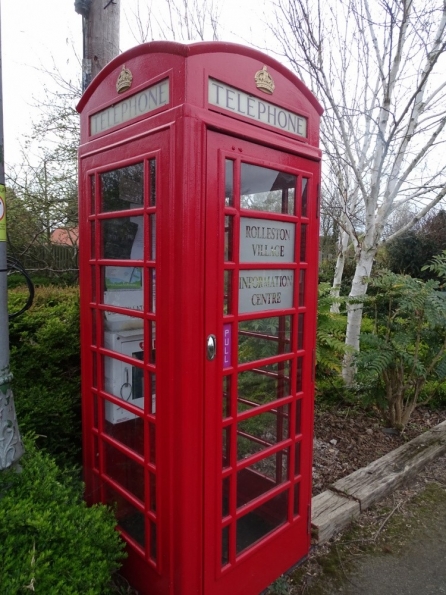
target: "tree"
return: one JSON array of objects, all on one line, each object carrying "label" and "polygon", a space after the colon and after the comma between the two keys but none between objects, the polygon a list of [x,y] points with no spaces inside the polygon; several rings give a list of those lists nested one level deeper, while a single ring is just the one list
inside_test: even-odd
[{"label": "tree", "polygon": [[[446,110],[446,84],[444,77],[446,38],[446,3],[442,0],[433,0],[428,4],[419,0],[323,0],[277,0],[275,23],[272,28],[280,45],[280,51],[323,104],[325,111],[321,132],[322,142],[327,158],[327,172],[329,205],[341,228],[340,247],[333,287],[335,294],[341,283],[345,254],[350,245],[355,249],[356,268],[350,292],[354,300],[348,307],[346,343],[358,351],[362,312],[361,297],[365,295],[377,250],[381,243],[385,226],[392,213],[408,204],[417,207],[415,216],[392,237],[403,234],[446,196],[445,164],[438,157],[445,140]],[[347,355],[343,371],[344,378],[348,384],[354,380],[353,358]]]},{"label": "tree", "polygon": [[207,39],[217,40],[219,36],[219,13],[214,0],[168,0],[164,3],[143,3],[143,9],[139,0],[134,11],[125,12],[125,17],[133,33],[136,43],[143,43],[157,39],[161,39],[177,41],[203,41]]}]

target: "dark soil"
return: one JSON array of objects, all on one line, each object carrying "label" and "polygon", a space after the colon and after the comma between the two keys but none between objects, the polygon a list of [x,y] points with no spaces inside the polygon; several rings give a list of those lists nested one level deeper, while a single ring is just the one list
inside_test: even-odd
[{"label": "dark soil", "polygon": [[445,420],[446,416],[446,410],[433,411],[421,408],[413,413],[408,425],[402,433],[385,427],[384,421],[378,413],[365,412],[360,410],[350,408],[325,410],[318,407],[315,413],[313,474],[313,496],[327,489],[329,485],[358,469],[366,466],[370,463]]}]

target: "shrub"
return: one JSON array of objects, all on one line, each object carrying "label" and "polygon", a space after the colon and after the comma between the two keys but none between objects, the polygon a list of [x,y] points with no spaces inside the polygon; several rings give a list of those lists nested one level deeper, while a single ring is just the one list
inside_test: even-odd
[{"label": "shrub", "polygon": [[70,474],[61,471],[49,455],[38,450],[32,440],[25,439],[26,452],[21,461],[22,469],[20,473],[10,470],[0,472],[0,590],[3,595],[17,595],[34,592],[38,595],[99,595],[106,593],[111,575],[120,565],[120,561],[124,556],[123,550],[124,544],[115,528],[116,521],[111,511],[103,505],[96,505],[89,508],[82,499],[82,485],[74,480]]},{"label": "shrub", "polygon": [[362,388],[372,395],[377,405],[384,409],[390,425],[402,429],[407,423],[416,406],[427,403],[433,396],[423,391],[427,382],[442,381],[446,378],[446,293],[442,292],[439,281],[430,280],[426,282],[403,275],[398,275],[387,271],[372,279],[373,295],[368,297],[367,311],[374,309],[374,327],[369,331],[361,334],[361,351],[357,357],[358,372],[357,378]]},{"label": "shrub", "polygon": [[[39,444],[50,452],[60,464],[79,462],[81,449],[80,377],[79,304],[77,288],[64,288],[49,287],[37,289],[32,308],[16,318],[11,319],[9,327],[10,335],[10,364],[14,377],[12,385],[17,415],[21,432],[31,432],[39,436]],[[15,289],[8,292],[9,311],[18,311],[26,300],[25,289]]]}]

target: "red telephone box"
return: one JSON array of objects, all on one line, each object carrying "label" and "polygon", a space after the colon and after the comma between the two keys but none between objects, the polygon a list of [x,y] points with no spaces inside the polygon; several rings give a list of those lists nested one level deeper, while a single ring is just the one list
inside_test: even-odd
[{"label": "red telephone box", "polygon": [[320,152],[318,148],[320,105],[304,85],[281,64],[253,49],[220,42],[187,45],[165,42],[143,44],[117,57],[95,78],[81,100],[80,207],[82,367],[86,497],[88,501],[114,504],[129,554],[123,569],[130,582],[144,595],[256,595],[308,553],[310,541],[312,434],[317,283]]}]

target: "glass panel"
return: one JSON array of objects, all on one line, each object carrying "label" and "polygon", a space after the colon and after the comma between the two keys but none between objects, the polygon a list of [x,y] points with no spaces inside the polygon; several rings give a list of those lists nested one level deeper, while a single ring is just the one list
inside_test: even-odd
[{"label": "glass panel", "polygon": [[142,502],[144,502],[144,471],[142,466],[131,459],[109,444],[104,441],[104,472],[113,480],[139,499]]},{"label": "glass panel", "polygon": [[155,313],[156,309],[156,268],[148,268],[149,284],[149,312]]},{"label": "glass panel", "polygon": [[148,424],[149,428],[149,459],[150,463],[155,464],[156,464],[156,427],[154,423],[150,423]]},{"label": "glass panel", "polygon": [[149,472],[149,492],[150,498],[149,509],[154,512],[156,512],[157,507],[156,490],[156,475],[153,473]]},{"label": "glass panel", "polygon": [[91,314],[91,344],[93,345],[97,345],[97,326],[96,319],[97,311],[92,309]]},{"label": "glass panel", "polygon": [[303,389],[303,357],[299,357],[298,359],[297,357],[297,370],[296,387],[296,391],[300,393]]},{"label": "glass panel", "polygon": [[261,312],[271,310],[281,310],[293,307],[294,297],[294,271],[286,269],[266,269],[260,270],[258,269],[240,270],[239,291],[239,313]]},{"label": "glass panel", "polygon": [[304,336],[304,327],[305,313],[304,315],[303,313],[298,315],[298,334],[297,349],[301,350],[302,348],[303,350]]},{"label": "glass panel", "polygon": [[258,541],[287,521],[288,497],[288,490],[276,496],[246,515],[242,517],[237,521],[236,536],[236,550],[238,554]]},{"label": "glass panel", "polygon": [[137,216],[133,217],[123,217],[101,220],[102,230],[102,257],[106,259],[135,260],[139,260],[143,258],[143,216]]},{"label": "glass panel", "polygon": [[302,431],[302,399],[298,399],[296,402],[296,418],[295,431],[296,435],[300,434]]},{"label": "glass panel", "polygon": [[222,566],[228,564],[229,560],[229,527],[224,527],[222,530],[222,560],[221,562]]},{"label": "glass panel", "polygon": [[96,180],[95,175],[91,175],[90,178],[90,190],[91,200],[90,204],[91,208],[90,211],[93,215],[96,211]]},{"label": "glass panel", "polygon": [[305,306],[305,289],[306,271],[305,269],[301,269],[299,273],[299,305],[300,307]]},{"label": "glass panel", "polygon": [[92,354],[92,386],[96,388],[97,388],[98,384],[97,362],[97,358],[96,354]]},{"label": "glass panel", "polygon": [[96,223],[97,222],[94,221],[90,222],[90,258],[95,260],[96,256]]},{"label": "glass panel", "polygon": [[98,437],[94,435],[93,438],[93,467],[97,472],[99,469],[99,444]]},{"label": "glass panel", "polygon": [[[102,314],[107,345],[105,345],[108,349],[112,339],[112,335],[122,337],[126,336],[130,337],[133,336],[138,337],[143,334],[143,319],[124,314],[107,311],[103,311]],[[118,291],[114,292],[104,292],[104,303],[115,306],[138,310],[142,310],[142,297],[141,292],[127,291]]]},{"label": "glass panel", "polygon": [[225,216],[225,234],[224,257],[224,261],[233,261],[233,228],[234,216]]},{"label": "glass panel", "polygon": [[233,176],[234,164],[232,160],[226,159],[225,162],[225,202],[226,206],[233,206],[234,202]]},{"label": "glass panel", "polygon": [[126,499],[108,485],[104,485],[105,503],[112,507],[115,510],[119,526],[133,539],[143,548],[145,548],[145,530],[144,515],[137,509]]},{"label": "glass panel", "polygon": [[149,405],[149,412],[153,415],[157,414],[156,413],[156,375],[153,373],[149,373],[149,382],[151,398]]},{"label": "glass panel", "polygon": [[92,394],[93,404],[93,426],[94,428],[98,428],[98,398],[96,394]]},{"label": "glass panel", "polygon": [[102,191],[102,209],[104,212],[124,210],[143,206],[143,163],[133,165],[107,172],[100,175]]},{"label": "glass panel", "polygon": [[223,428],[222,435],[222,460],[223,468],[230,466],[230,443],[231,427]]},{"label": "glass panel", "polygon": [[300,503],[300,483],[296,483],[294,487],[294,498],[293,511],[293,515],[295,516],[299,515]]},{"label": "glass panel", "polygon": [[241,170],[241,208],[253,210],[280,213],[294,213],[294,191],[296,184],[296,176],[271,169],[257,166],[245,163],[242,163]]},{"label": "glass panel", "polygon": [[156,215],[150,215],[149,218],[150,240],[149,260],[156,260]]},{"label": "glass panel", "polygon": [[156,524],[152,521],[150,521],[150,558],[154,561],[156,562],[157,558],[157,528]]},{"label": "glass panel", "polygon": [[104,432],[108,435],[139,454],[144,456],[144,423],[142,419],[138,417],[134,417],[121,423],[113,423],[105,420],[104,425]]},{"label": "glass panel", "polygon": [[253,370],[239,373],[238,378],[238,411],[244,411],[276,400],[290,395],[290,361],[271,364]]},{"label": "glass panel", "polygon": [[300,261],[302,262],[306,262],[306,258],[307,236],[307,225],[301,225],[300,249]]},{"label": "glass panel", "polygon": [[229,515],[230,510],[229,506],[230,490],[230,478],[228,477],[222,480],[222,517]]},{"label": "glass panel", "polygon": [[237,507],[241,507],[256,498],[264,494],[278,485],[287,481],[288,471],[288,449],[285,449],[265,458],[252,465],[241,470],[237,474]]},{"label": "glass panel", "polygon": [[150,181],[149,200],[149,205],[153,208],[156,204],[156,160],[152,158],[149,162],[149,177]]},{"label": "glass panel", "polygon": [[308,215],[308,178],[302,178],[302,187],[301,208],[301,216],[303,217],[307,217]]},{"label": "glass panel", "polygon": [[302,443],[298,442],[295,445],[295,452],[294,475],[296,476],[300,475],[301,463],[301,444]]},{"label": "glass panel", "polygon": [[[106,392],[127,402],[142,409],[144,408],[144,386],[143,369],[137,366],[134,366],[111,357],[103,356],[104,382],[104,388]],[[112,424],[117,424],[134,419],[138,416],[122,407],[108,401],[105,401],[105,419]],[[127,354],[136,359],[142,358],[143,354],[137,341],[135,347],[123,344],[123,352],[130,350]],[[136,343],[132,341],[130,343]]]},{"label": "glass panel", "polygon": [[249,362],[290,352],[290,340],[291,316],[282,316],[280,317],[274,317],[243,321],[239,323],[238,346],[238,357],[239,363]]},{"label": "glass panel", "polygon": [[224,301],[223,314],[230,314],[232,311],[232,276],[233,274],[231,270],[224,270]]},{"label": "glass panel", "polygon": [[231,384],[232,376],[224,376],[223,379],[223,387],[222,391],[223,395],[222,405],[222,412],[223,418],[230,416],[231,412],[230,406],[231,402]]},{"label": "glass panel", "polygon": [[256,415],[238,424],[237,431],[237,450],[238,460],[244,459],[253,454],[261,451],[270,446],[288,438],[289,433],[288,426],[288,418],[289,406],[284,406],[272,411]]}]

